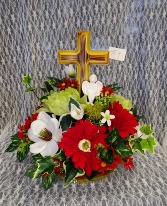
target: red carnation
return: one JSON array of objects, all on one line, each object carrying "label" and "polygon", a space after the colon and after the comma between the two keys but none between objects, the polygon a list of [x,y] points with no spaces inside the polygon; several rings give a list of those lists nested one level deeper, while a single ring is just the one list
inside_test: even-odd
[{"label": "red carnation", "polygon": [[133,158],[129,157],[127,157],[125,161],[124,166],[126,170],[131,170],[132,167],[134,167],[133,160]]},{"label": "red carnation", "polygon": [[65,78],[62,80],[63,81],[58,84],[58,88],[60,88],[61,90],[65,90],[64,89],[69,87],[76,88],[77,88],[78,84],[78,81],[76,79],[72,78]]},{"label": "red carnation", "polygon": [[137,132],[135,128],[134,127],[138,126],[138,123],[136,118],[133,114],[129,113],[129,111],[123,108],[121,104],[118,103],[120,102],[114,102],[114,103],[109,105],[108,109],[112,115],[115,115],[115,118],[111,120],[112,122],[112,129],[113,127],[117,129],[121,137],[124,138],[128,137],[129,135]]},{"label": "red carnation", "polygon": [[75,126],[70,128],[68,131],[63,133],[63,136],[61,141],[59,144],[59,148],[64,149],[65,154],[67,157],[71,157],[74,164],[75,168],[79,168],[84,169],[86,175],[90,176],[93,170],[96,171],[100,170],[99,158],[97,158],[98,150],[97,152],[96,146],[99,144],[105,144],[105,140],[107,136],[108,135],[104,133],[107,131],[103,129],[99,129],[96,124],[93,124],[88,120],[85,121],[81,120],[77,122]]}]

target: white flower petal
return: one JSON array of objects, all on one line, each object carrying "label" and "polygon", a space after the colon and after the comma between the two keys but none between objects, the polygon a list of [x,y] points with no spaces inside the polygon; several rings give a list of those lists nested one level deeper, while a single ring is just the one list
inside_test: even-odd
[{"label": "white flower petal", "polygon": [[101,123],[105,123],[106,121],[106,119],[104,117],[101,121]]},{"label": "white flower petal", "polygon": [[104,118],[105,114],[104,112],[103,112],[100,113]]},{"label": "white flower petal", "polygon": [[111,120],[107,120],[107,125],[110,126],[111,126]]},{"label": "white flower petal", "polygon": [[48,127],[49,131],[53,134],[54,133],[58,130],[59,126],[59,123],[57,119],[53,118],[52,117],[48,123]]},{"label": "white flower petal", "polygon": [[57,153],[58,149],[59,149],[57,144],[54,140],[50,140],[52,141],[47,142],[46,148],[41,152],[41,155],[44,156],[50,156],[56,153]]},{"label": "white flower petal", "polygon": [[47,124],[50,120],[52,118],[45,112],[43,111],[39,113],[37,119],[37,120],[41,120]]},{"label": "white flower petal", "polygon": [[57,142],[60,142],[62,137],[62,129],[58,129],[55,133],[51,134],[53,135],[52,138],[54,140]]},{"label": "white flower petal", "polygon": [[74,119],[78,120],[82,119],[83,115],[83,112],[84,114],[82,107],[81,109],[77,108],[74,104],[71,104],[71,109],[70,113],[71,115]]},{"label": "white flower petal", "polygon": [[105,114],[108,115],[110,115],[110,111],[108,110],[106,110]]},{"label": "white flower petal", "polygon": [[36,142],[40,141],[39,137],[38,139],[39,136],[33,133],[32,129],[30,128],[28,131],[28,136],[31,141]]},{"label": "white flower petal", "polygon": [[40,131],[46,129],[44,128],[48,129],[48,127],[46,123],[41,120],[35,120],[35,121],[31,123],[31,128],[32,132],[36,135],[39,135]]},{"label": "white flower petal", "polygon": [[42,140],[40,141],[39,141],[31,145],[30,146],[30,152],[36,154],[40,153],[46,148],[47,144],[47,142]]},{"label": "white flower petal", "polygon": [[115,119],[115,115],[109,115],[110,119]]}]

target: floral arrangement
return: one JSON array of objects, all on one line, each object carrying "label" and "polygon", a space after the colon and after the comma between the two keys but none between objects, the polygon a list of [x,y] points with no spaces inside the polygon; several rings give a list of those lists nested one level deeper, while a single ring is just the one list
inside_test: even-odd
[{"label": "floral arrangement", "polygon": [[[29,152],[33,154],[33,165],[26,169],[25,175],[33,179],[42,177],[42,184],[45,189],[49,189],[56,180],[56,177],[63,177],[65,187],[70,183],[74,181],[92,181],[105,176],[116,169],[119,165],[123,165],[127,171],[134,167],[132,155],[137,151],[144,155],[146,150],[153,152],[156,145],[155,139],[153,135],[153,131],[150,125],[141,123],[142,116],[138,115],[136,106],[133,106],[131,101],[116,93],[121,88],[115,83],[104,86],[101,81],[97,81],[96,75],[92,74],[88,81],[82,82],[82,88],[83,96],[77,91],[78,83],[75,77],[76,75],[74,68],[70,65],[65,67],[66,77],[61,80],[54,77],[49,77],[42,87],[35,88],[30,85],[32,79],[29,74],[23,77],[22,82],[28,87],[25,92],[33,92],[39,100],[40,104],[32,115],[26,118],[24,124],[18,126],[18,132],[10,138],[12,142],[5,151],[10,152],[17,150],[17,159],[21,162],[24,160]],[[44,92],[43,96],[39,98],[36,93],[36,89],[40,89]]]}]

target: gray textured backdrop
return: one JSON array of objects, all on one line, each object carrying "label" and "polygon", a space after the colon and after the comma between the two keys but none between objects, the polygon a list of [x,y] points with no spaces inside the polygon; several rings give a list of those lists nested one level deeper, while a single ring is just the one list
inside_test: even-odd
[{"label": "gray textured backdrop", "polygon": [[127,54],[124,62],[120,62],[112,60],[108,66],[92,66],[91,70],[97,74],[99,79],[106,83],[116,82],[123,87],[121,94],[132,99],[137,103],[140,113],[145,116],[145,122],[152,124],[156,132],[156,137],[162,145],[167,139],[165,136],[167,121],[167,94],[166,90],[167,76],[167,48],[166,44],[167,38],[167,0],[161,0],[63,0],[0,0],[0,118],[0,140],[6,139],[0,146],[0,205],[5,206],[37,206],[70,205],[95,206],[106,206],[110,205],[125,206],[166,206],[167,202],[166,198],[167,194],[167,164],[166,157],[161,147],[157,147],[155,157],[148,154],[145,157],[135,154],[135,164],[136,166],[132,172],[124,172],[124,168],[120,168],[109,176],[106,180],[100,182],[83,185],[71,184],[67,189],[63,189],[61,180],[50,190],[46,192],[41,188],[39,181],[35,182],[30,180],[24,176],[24,172],[31,162],[29,158],[22,164],[18,163],[14,154],[4,152],[6,145],[9,144],[9,135],[15,131],[18,124],[22,123],[24,118],[34,110],[37,103],[32,94],[24,94],[25,87],[21,84],[21,77],[29,72],[33,77],[33,83],[37,85],[48,76],[52,76],[63,77],[63,66],[57,64],[57,57],[56,53],[58,49],[76,49],[76,30],[90,30],[92,35],[91,42],[92,49],[106,49],[110,46],[122,48],[127,48]]}]

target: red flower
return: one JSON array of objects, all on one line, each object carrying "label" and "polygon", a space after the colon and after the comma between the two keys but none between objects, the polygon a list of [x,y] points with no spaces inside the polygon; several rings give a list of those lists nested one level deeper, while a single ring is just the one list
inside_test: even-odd
[{"label": "red flower", "polygon": [[129,157],[127,157],[124,163],[124,166],[126,170],[131,170],[132,167],[134,167],[133,160],[133,158]]},{"label": "red flower", "polygon": [[63,81],[58,84],[58,88],[62,89],[60,90],[64,90],[64,89],[69,87],[76,88],[77,88],[78,84],[78,81],[76,79],[72,78],[71,79],[69,78],[65,78],[62,80]]},{"label": "red flower", "polygon": [[[135,128],[134,127],[138,126],[138,123],[136,118],[133,114],[129,113],[129,111],[123,108],[121,104],[118,103],[120,102],[114,102],[114,103],[109,105],[108,109],[112,115],[115,115],[115,118],[111,120],[112,124],[112,128],[116,128],[118,131],[121,137],[124,138],[128,137],[129,135],[137,132]],[[110,130],[112,129],[110,128],[109,128]]]},{"label": "red flower", "polygon": [[20,140],[22,140],[24,137],[24,132],[20,131],[17,132],[19,133],[17,133]]},{"label": "red flower", "polygon": [[31,117],[28,116],[26,120],[25,119],[24,129],[27,130],[30,128],[31,122]]},{"label": "red flower", "polygon": [[111,87],[105,86],[103,86],[101,93],[102,98],[103,97],[107,97],[114,93],[114,92]]},{"label": "red flower", "polygon": [[33,121],[37,119],[39,113],[34,113],[31,117],[31,121]]},{"label": "red flower", "polygon": [[59,144],[59,148],[64,149],[65,154],[67,157],[71,157],[74,164],[75,168],[79,168],[84,169],[86,175],[90,176],[93,170],[97,172],[100,168],[99,162],[99,158],[96,157],[98,153],[96,147],[98,144],[102,144],[105,143],[105,140],[107,136],[105,133],[106,130],[102,129],[99,129],[96,124],[93,124],[88,120],[85,121],[81,120],[77,122],[75,126],[70,128],[68,131],[63,133],[63,136],[61,141]]}]

